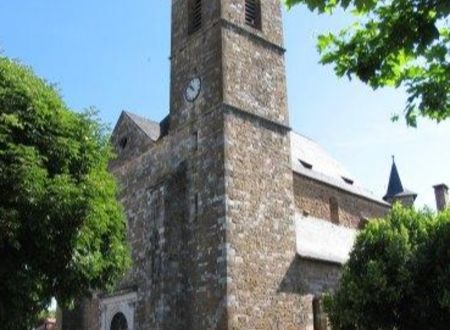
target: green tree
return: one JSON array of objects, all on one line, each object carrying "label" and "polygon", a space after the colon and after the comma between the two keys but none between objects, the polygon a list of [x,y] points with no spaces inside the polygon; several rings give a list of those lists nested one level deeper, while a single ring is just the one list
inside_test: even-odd
[{"label": "green tree", "polygon": [[330,13],[338,7],[352,11],[357,21],[351,26],[337,34],[319,35],[318,47],[323,65],[333,63],[337,76],[357,77],[375,89],[384,86],[405,87],[408,94],[405,110],[405,117],[408,125],[416,126],[418,117],[426,117],[439,122],[450,117],[450,27],[449,23],[450,1],[446,0],[283,0],[288,7],[297,4],[306,4],[311,11],[322,13]]},{"label": "green tree", "polygon": [[447,329],[450,321],[450,211],[437,215],[427,211],[417,211],[396,205],[386,218],[372,222],[358,236],[349,260],[344,268],[338,289],[334,295],[327,297],[325,303],[333,329],[387,329],[391,330],[428,329]]},{"label": "green tree", "polygon": [[2,329],[30,329],[41,311],[49,305],[52,297],[56,297],[59,304],[66,307],[78,296],[88,294],[91,289],[108,288],[124,273],[129,262],[129,249],[126,243],[126,230],[123,211],[117,200],[116,182],[107,170],[108,162],[112,155],[105,131],[92,114],[78,114],[69,110],[54,87],[35,76],[30,69],[4,57],[0,57],[0,322]]}]

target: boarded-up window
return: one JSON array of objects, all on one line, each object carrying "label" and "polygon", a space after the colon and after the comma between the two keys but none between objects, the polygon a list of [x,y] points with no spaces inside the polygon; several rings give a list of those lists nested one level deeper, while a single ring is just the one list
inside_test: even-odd
[{"label": "boarded-up window", "polygon": [[334,223],[339,223],[339,208],[338,201],[335,197],[331,197],[329,201],[330,215],[330,220]]},{"label": "boarded-up window", "polygon": [[245,23],[248,25],[258,29],[261,29],[261,5],[260,0],[245,0]]},{"label": "boarded-up window", "polygon": [[201,28],[202,24],[202,0],[189,0],[188,4],[189,6],[188,11],[189,15],[189,21],[188,30],[189,34],[191,34],[197,31]]}]

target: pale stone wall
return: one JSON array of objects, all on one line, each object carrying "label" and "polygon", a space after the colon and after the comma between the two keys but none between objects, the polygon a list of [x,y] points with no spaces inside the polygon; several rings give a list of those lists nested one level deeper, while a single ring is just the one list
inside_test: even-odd
[{"label": "pale stone wall", "polygon": [[290,283],[294,279],[286,280],[285,291],[280,286],[288,272],[289,267],[295,258],[295,239],[293,211],[292,177],[290,163],[289,136],[287,130],[243,113],[232,111],[226,116],[225,127],[225,155],[227,210],[228,276],[228,300],[230,329],[298,329],[300,325],[306,325],[304,309],[304,301],[301,296],[289,291]]},{"label": "pale stone wall", "polygon": [[225,19],[222,32],[225,126],[225,169],[227,241],[227,279],[228,285],[227,296],[229,329],[312,329],[311,298],[294,292],[295,279],[288,278],[290,266],[296,258],[295,242],[293,189],[288,122],[285,74],[281,27],[281,11],[277,0],[263,1],[263,15],[262,32],[243,25],[243,1],[223,1],[222,15]]},{"label": "pale stone wall", "polygon": [[223,59],[224,91],[224,103],[252,113],[258,116],[287,125],[289,121],[287,109],[286,84],[283,51],[269,44],[262,42],[249,33],[244,35],[235,27],[226,25],[223,31],[223,51],[225,55]]},{"label": "pale stone wall", "polygon": [[337,188],[294,173],[294,190],[296,211],[300,213],[305,212],[314,217],[332,221],[330,213],[330,199],[334,198],[337,200],[339,212],[339,224],[352,228],[360,228],[362,224],[361,221],[364,219],[379,218],[384,216],[389,210],[389,205],[378,203],[363,197],[355,195]]},{"label": "pale stone wall", "polygon": [[227,21],[238,26],[247,31],[275,45],[282,47],[283,45],[283,28],[280,2],[276,0],[262,0],[261,3],[262,25],[261,30],[256,29],[245,24],[245,18],[242,14],[244,11],[244,7],[245,3],[244,0],[227,0],[222,2],[222,17]]}]

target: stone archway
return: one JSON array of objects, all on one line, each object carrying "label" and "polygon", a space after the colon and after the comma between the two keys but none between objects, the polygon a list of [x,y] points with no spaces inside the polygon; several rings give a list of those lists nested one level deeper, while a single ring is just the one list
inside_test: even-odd
[{"label": "stone archway", "polygon": [[137,295],[135,291],[102,298],[100,302],[101,314],[100,318],[101,326],[100,330],[135,330],[134,321],[134,316],[135,306],[137,299]]}]

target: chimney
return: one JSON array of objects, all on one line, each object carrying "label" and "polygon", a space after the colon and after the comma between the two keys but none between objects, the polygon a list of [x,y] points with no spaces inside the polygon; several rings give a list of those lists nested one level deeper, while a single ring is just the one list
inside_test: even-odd
[{"label": "chimney", "polygon": [[438,184],[440,185],[436,185],[432,188],[434,188],[436,201],[437,210],[439,211],[443,211],[449,204],[448,186],[445,184]]}]

